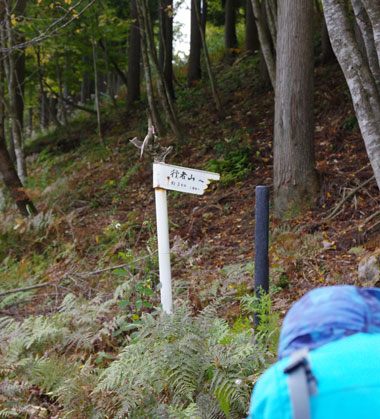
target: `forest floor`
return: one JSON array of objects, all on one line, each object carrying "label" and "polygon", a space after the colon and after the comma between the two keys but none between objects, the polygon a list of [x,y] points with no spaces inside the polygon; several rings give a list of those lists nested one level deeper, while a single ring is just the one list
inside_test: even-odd
[{"label": "forest floor", "polygon": [[[273,92],[259,88],[248,64],[219,74],[219,82],[225,114],[221,118],[213,109],[209,88],[202,83],[192,90],[179,88],[177,103],[186,137],[181,144],[168,134],[162,142],[175,146],[166,163],[220,172],[222,181],[213,183],[204,196],[198,196],[169,192],[168,198],[174,281],[182,280],[188,283],[188,297],[198,309],[207,303],[210,293],[217,296],[221,291],[239,294],[253,288],[255,186],[272,184]],[[127,141],[137,135],[141,140],[147,131],[143,108],[128,114],[120,110],[109,109],[103,121],[105,144],[97,139],[95,122],[82,116],[65,129],[58,129],[31,142],[27,148],[30,171],[29,191],[40,212],[54,211],[55,218],[48,227],[44,238],[34,238],[15,249],[9,248],[7,254],[26,261],[35,252],[46,253],[46,247],[60,249],[38,275],[39,282],[48,281],[56,284],[80,272],[87,282],[74,281],[70,286],[90,295],[98,290],[109,291],[113,286],[96,271],[122,262],[123,253],[129,249],[155,251],[155,210],[151,163],[148,155],[139,161],[139,151]],[[340,70],[335,66],[317,67],[315,75],[315,131],[316,163],[320,181],[320,191],[313,208],[302,214],[289,213],[285,220],[277,220],[271,214],[269,255],[274,306],[283,313],[295,299],[313,287],[335,284],[358,284],[357,266],[362,255],[379,247],[378,219],[370,217],[378,211],[380,201],[375,180],[359,187],[373,175],[355,118],[349,94]],[[41,288],[27,304],[21,304],[23,313],[39,312],[47,290]],[[19,223],[21,232],[30,232],[27,222],[20,220],[11,208],[1,217],[5,223]],[[9,313],[20,313],[20,305],[7,307]],[[11,289],[15,285],[8,282],[4,286]]]},{"label": "forest floor", "polygon": [[[128,141],[134,137],[144,138],[147,129],[146,110],[142,105],[127,114],[123,109],[122,97],[118,110],[108,106],[103,108],[104,143],[97,136],[96,121],[81,113],[68,125],[38,136],[27,144],[29,174],[28,191],[40,213],[34,218],[20,218],[11,202],[3,199],[0,219],[0,315],[19,321],[33,317],[40,316],[59,312],[62,301],[69,293],[90,300],[97,296],[109,301],[126,279],[133,285],[126,298],[120,290],[117,310],[127,314],[128,321],[112,334],[103,337],[82,355],[75,349],[75,360],[105,368],[130,338],[131,322],[141,319],[142,312],[153,312],[159,303],[154,191],[152,185],[152,165],[148,155],[140,161],[139,151]],[[239,320],[241,313],[240,297],[253,294],[254,264],[255,186],[268,185],[272,191],[274,94],[267,88],[261,88],[250,58],[244,58],[237,65],[218,69],[218,83],[224,110],[223,117],[215,112],[207,83],[200,82],[194,89],[177,88],[177,107],[185,134],[182,143],[169,134],[161,140],[174,148],[166,163],[221,173],[221,181],[212,183],[203,196],[168,192],[173,281],[175,302],[188,300],[195,313],[222,296],[224,303],[218,306],[218,314],[229,321],[235,332],[245,327]],[[361,283],[358,276],[358,263],[364,256],[380,247],[378,210],[380,199],[343,76],[336,65],[315,68],[315,148],[320,190],[312,208],[302,213],[294,209],[282,221],[270,214],[270,294],[277,323],[293,302],[309,290],[317,287],[336,284],[376,285],[376,283]],[[53,417],[59,417],[63,402],[69,410],[73,399],[66,399],[56,379],[31,379],[27,368],[20,376],[26,383],[18,400],[19,407],[36,403]],[[47,344],[36,331],[36,342],[41,342],[41,361],[49,352],[62,357],[62,348],[47,334]],[[18,387],[22,379],[13,373],[14,361],[10,351],[9,366],[3,369],[5,387],[10,379]],[[87,399],[87,391],[79,397],[77,412],[95,401]],[[15,406],[16,400],[0,393],[0,406]],[[41,288],[6,294],[1,293],[36,284]],[[250,379],[245,398],[249,396],[254,379]],[[32,339],[26,325],[25,339]],[[104,319],[96,317],[103,328]],[[52,363],[53,377],[57,367]]]}]

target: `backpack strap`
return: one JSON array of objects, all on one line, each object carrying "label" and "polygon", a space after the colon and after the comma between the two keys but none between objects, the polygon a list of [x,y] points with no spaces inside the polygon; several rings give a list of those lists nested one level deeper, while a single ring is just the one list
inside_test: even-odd
[{"label": "backpack strap", "polygon": [[284,369],[284,373],[289,375],[289,382],[288,380],[289,391],[293,414],[293,419],[311,419],[310,406],[310,396],[316,394],[317,394],[317,381],[310,368],[309,359],[309,352],[307,348],[304,348],[292,353],[289,365]]}]

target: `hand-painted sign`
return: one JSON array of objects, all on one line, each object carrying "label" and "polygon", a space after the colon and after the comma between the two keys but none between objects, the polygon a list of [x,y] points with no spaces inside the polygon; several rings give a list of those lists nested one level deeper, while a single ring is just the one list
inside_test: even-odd
[{"label": "hand-painted sign", "polygon": [[188,168],[160,163],[153,163],[153,188],[159,188],[178,191],[188,193],[202,195],[206,189],[211,180],[219,180],[221,176],[217,173]]}]

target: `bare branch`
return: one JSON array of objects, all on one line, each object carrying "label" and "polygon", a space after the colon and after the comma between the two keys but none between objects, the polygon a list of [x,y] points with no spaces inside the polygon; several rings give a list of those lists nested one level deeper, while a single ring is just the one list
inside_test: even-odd
[{"label": "bare branch", "polygon": [[37,36],[37,37],[25,42],[12,46],[9,48],[0,48],[0,52],[10,52],[17,49],[22,49],[35,44],[46,39],[50,38],[58,32],[65,28],[71,23],[85,12],[96,0],[92,0],[80,11],[74,16],[60,26],[56,28],[54,27],[62,22],[71,14],[73,10],[84,2],[84,0],[81,0],[73,6],[69,8],[65,15],[60,18],[47,27],[44,32]]}]

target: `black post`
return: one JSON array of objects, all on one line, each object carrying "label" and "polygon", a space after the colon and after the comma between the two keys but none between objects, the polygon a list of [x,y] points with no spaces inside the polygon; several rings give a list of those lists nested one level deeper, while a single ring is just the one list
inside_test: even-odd
[{"label": "black post", "polygon": [[[255,222],[255,285],[254,283],[255,291],[255,295],[260,298],[262,292],[266,294],[269,292],[269,260],[268,253],[269,231],[269,186],[256,186],[256,199]],[[255,327],[259,324],[259,319],[258,315],[255,315]]]}]

